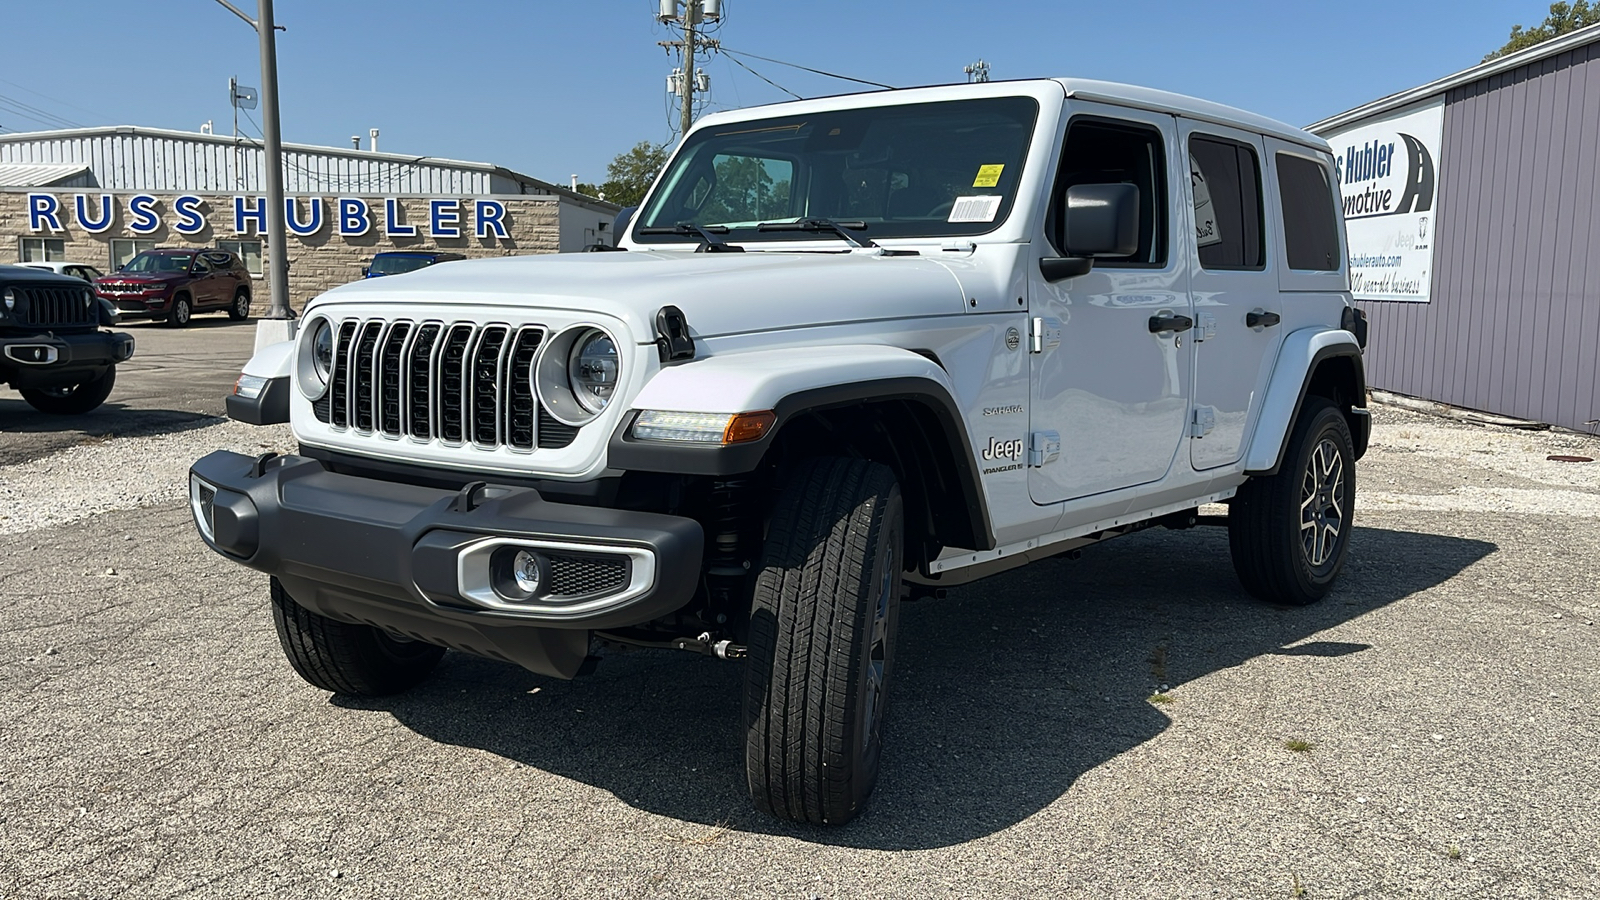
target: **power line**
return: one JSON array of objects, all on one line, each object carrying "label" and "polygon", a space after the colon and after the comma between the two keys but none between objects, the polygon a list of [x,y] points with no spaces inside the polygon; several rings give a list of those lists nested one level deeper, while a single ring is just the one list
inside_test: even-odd
[{"label": "power line", "polygon": [[774,82],[739,60],[729,55],[729,60],[763,81],[783,92],[788,94],[796,99],[805,99],[804,97]]},{"label": "power line", "polygon": [[53,128],[77,128],[82,126],[77,123],[39,108],[15,98],[0,94],[0,107],[6,108],[14,114]]},{"label": "power line", "polygon": [[17,83],[4,79],[0,79],[0,83],[9,85],[30,94],[75,110],[103,119],[104,117],[101,113],[81,107],[55,97],[47,95]]},{"label": "power line", "polygon": [[887,89],[896,89],[891,85],[885,84],[838,74],[806,66],[744,52],[731,50],[725,47],[718,47],[722,52],[747,57],[790,67],[836,79]]}]

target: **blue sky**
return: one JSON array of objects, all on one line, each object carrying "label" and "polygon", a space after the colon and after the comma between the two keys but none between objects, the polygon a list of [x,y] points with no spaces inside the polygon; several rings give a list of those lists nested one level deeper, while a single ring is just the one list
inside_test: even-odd
[{"label": "blue sky", "polygon": [[[1472,65],[1503,42],[1512,23],[1538,24],[1549,0],[1425,2],[1350,0],[1327,4],[1246,0],[1224,4],[1128,0],[1117,3],[821,0],[723,0],[726,17],[719,36],[728,48],[899,86],[963,81],[962,67],[982,56],[996,79],[1064,75],[1132,82],[1206,97],[1300,125]],[[664,79],[674,64],[654,42],[669,37],[653,18],[657,0],[454,0],[277,0],[283,128],[286,141],[339,146],[377,126],[383,151],[487,161],[558,183],[603,180],[605,162],[638,141],[670,137]],[[7,5],[5,54],[0,66],[0,129],[22,131],[45,128],[16,111],[17,100],[76,124],[131,124],[193,130],[210,118],[220,134],[232,131],[227,79],[259,87],[259,65],[254,32],[212,0],[51,0]],[[711,61],[711,108],[748,106],[788,97],[721,58]],[[746,58],[758,72],[805,97],[852,90],[849,84]],[[241,118],[241,129],[257,135],[257,126]],[[254,0],[237,0],[253,13]]]}]

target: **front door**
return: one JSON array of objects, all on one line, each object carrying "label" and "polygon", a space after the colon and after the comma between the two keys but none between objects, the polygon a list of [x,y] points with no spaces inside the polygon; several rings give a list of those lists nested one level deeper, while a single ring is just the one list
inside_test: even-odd
[{"label": "front door", "polygon": [[[1035,241],[1035,264],[1030,267],[1030,317],[1038,332],[1031,346],[1031,441],[1054,431],[1060,438],[1060,456],[1030,471],[1030,495],[1036,503],[1054,503],[1159,481],[1168,473],[1187,432],[1193,350],[1183,323],[1193,317],[1188,290],[1189,263],[1183,229],[1193,228],[1187,213],[1170,202],[1188,176],[1186,155],[1175,149],[1176,123],[1174,117],[1082,102],[1068,124],[1044,238]],[[1140,193],[1139,248],[1128,257],[1096,259],[1090,273],[1050,283],[1040,274],[1037,258],[1067,255],[1063,242],[1065,193],[1074,184],[1133,183]]]},{"label": "front door", "polygon": [[1269,255],[1263,186],[1262,139],[1256,135],[1220,126],[1180,119],[1179,126],[1191,176],[1185,180],[1189,205],[1194,211],[1196,241],[1191,254],[1191,293],[1195,306],[1195,420],[1189,458],[1196,471],[1231,465],[1241,457],[1280,346],[1282,333],[1278,272]]}]

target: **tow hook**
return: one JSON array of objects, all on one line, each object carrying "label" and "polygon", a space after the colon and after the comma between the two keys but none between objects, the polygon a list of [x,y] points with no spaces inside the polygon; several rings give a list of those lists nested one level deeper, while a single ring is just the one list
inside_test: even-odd
[{"label": "tow hook", "polygon": [[721,659],[741,659],[747,655],[747,647],[738,645],[729,640],[714,640],[710,632],[704,632],[695,638],[682,637],[671,640],[671,646],[675,649],[699,653]]}]

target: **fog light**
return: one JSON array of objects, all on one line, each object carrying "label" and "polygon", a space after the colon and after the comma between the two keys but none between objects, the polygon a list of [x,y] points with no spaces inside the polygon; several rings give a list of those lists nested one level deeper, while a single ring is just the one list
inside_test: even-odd
[{"label": "fog light", "polygon": [[542,554],[528,549],[513,547],[504,547],[495,553],[491,563],[493,589],[501,598],[513,602],[528,602],[538,598],[548,591],[550,580],[550,566],[548,558]]}]

